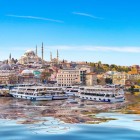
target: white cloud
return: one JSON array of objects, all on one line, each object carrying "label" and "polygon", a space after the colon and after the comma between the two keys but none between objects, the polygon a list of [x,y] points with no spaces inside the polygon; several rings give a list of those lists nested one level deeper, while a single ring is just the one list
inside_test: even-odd
[{"label": "white cloud", "polygon": [[[93,51],[98,52],[96,51],[101,52],[113,52],[128,53],[140,53],[140,47],[126,46],[127,47],[108,46],[110,47],[104,46],[91,46],[87,45],[79,46],[61,45],[45,46],[44,44],[44,50],[47,51],[54,51],[58,49],[58,50],[67,51],[79,51],[79,52],[83,51],[90,52],[92,51],[95,52]],[[2,51],[6,51],[5,50],[12,53],[13,52],[23,52],[23,53],[27,50],[33,50],[37,49],[34,47],[22,46],[20,47],[14,47],[3,49],[2,50]],[[40,52],[41,51],[41,47],[38,47],[38,51]]]},{"label": "white cloud", "polygon": [[32,19],[39,20],[50,21],[54,22],[63,23],[63,21],[59,20],[52,19],[48,18],[41,17],[31,16],[27,16],[13,15],[5,15],[11,17],[19,18]]},{"label": "white cloud", "polygon": [[67,51],[72,50],[75,50],[77,48],[74,49],[73,46],[68,46],[64,45],[66,46],[61,45],[63,46],[59,45],[57,46],[44,46],[45,50],[50,50],[48,49],[53,50],[57,50],[55,49]]},{"label": "white cloud", "polygon": [[11,47],[13,48],[8,48],[9,51],[22,51],[31,50],[35,50],[35,48],[27,47]]},{"label": "white cloud", "polygon": [[99,51],[114,52],[118,52],[133,53],[140,53],[140,47],[117,47],[111,46],[113,47],[98,46],[89,46],[84,48],[86,49],[84,50],[93,51]]},{"label": "white cloud", "polygon": [[84,16],[96,19],[104,19],[102,17],[98,17],[90,14],[78,12],[73,12],[73,14],[77,15]]},{"label": "white cloud", "polygon": [[72,51],[93,51],[108,52],[115,52],[130,53],[140,53],[140,47],[131,47],[133,46],[129,47],[130,46],[123,47],[109,46],[110,47],[104,46],[71,46],[63,45],[65,46],[58,45],[60,46],[46,46],[45,49],[46,47],[48,51],[48,49],[54,50],[59,49],[57,50]]}]

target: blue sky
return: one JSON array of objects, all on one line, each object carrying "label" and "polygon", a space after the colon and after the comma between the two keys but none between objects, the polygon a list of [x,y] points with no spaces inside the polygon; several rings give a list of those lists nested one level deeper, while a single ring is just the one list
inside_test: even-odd
[{"label": "blue sky", "polygon": [[0,60],[3,60],[9,57],[10,52],[13,57],[18,59],[28,49],[35,49],[35,46],[38,45],[39,55],[41,56],[40,52],[41,48],[41,43],[44,42],[45,52],[45,59],[49,61],[50,50],[55,58],[56,54],[56,50],[58,49],[60,54],[60,59],[65,59],[75,61],[83,61],[96,62],[101,61],[104,63],[124,65],[140,64],[140,10],[139,6],[140,4],[140,0],[0,0]]}]

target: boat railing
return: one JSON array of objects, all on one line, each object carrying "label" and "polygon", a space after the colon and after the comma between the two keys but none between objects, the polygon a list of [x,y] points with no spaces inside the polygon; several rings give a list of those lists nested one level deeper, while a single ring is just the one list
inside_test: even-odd
[{"label": "boat railing", "polygon": [[19,92],[23,92],[24,94],[25,90],[14,90],[12,91]]}]

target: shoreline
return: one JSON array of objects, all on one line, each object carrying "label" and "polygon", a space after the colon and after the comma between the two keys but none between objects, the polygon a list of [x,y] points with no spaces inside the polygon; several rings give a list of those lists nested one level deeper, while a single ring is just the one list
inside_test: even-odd
[{"label": "shoreline", "polygon": [[112,113],[133,114],[140,114],[140,108],[139,104],[140,97],[138,96],[133,95],[129,94],[126,94],[126,100],[125,102],[115,103],[114,104],[110,103],[97,102],[89,101],[80,102],[79,98],[78,100],[78,104],[66,104],[66,100],[59,100],[43,102],[33,102],[26,100],[19,99],[15,99],[10,97],[1,97],[0,100],[0,107],[1,111],[0,114],[0,118],[4,119],[8,119],[15,120],[19,118],[21,118],[25,119],[25,122],[20,122],[23,123],[28,124],[32,124],[37,122],[41,120],[34,120],[35,117],[53,117],[62,121],[66,123],[70,123],[71,124],[75,123],[92,124],[96,124],[109,121],[115,119],[113,118],[100,118],[96,117],[96,114],[103,113],[111,112]]}]

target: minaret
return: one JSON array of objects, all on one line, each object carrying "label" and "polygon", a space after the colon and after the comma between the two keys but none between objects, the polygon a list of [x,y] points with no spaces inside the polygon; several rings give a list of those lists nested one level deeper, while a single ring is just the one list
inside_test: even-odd
[{"label": "minaret", "polygon": [[36,46],[36,57],[37,55],[37,44]]},{"label": "minaret", "polygon": [[11,64],[12,62],[11,58],[11,54],[10,52],[8,63]]},{"label": "minaret", "polygon": [[42,43],[42,62],[44,62],[44,56],[43,58],[44,53],[43,42]]},{"label": "minaret", "polygon": [[10,52],[9,59],[10,61],[11,59],[11,54]]},{"label": "minaret", "polygon": [[52,52],[50,52],[50,61],[52,61]]},{"label": "minaret", "polygon": [[37,49],[37,44],[36,46],[36,54],[35,52],[36,58],[36,62],[40,61],[39,60],[37,56],[37,52],[38,54]]},{"label": "minaret", "polygon": [[57,49],[57,63],[59,63],[59,54]]}]

